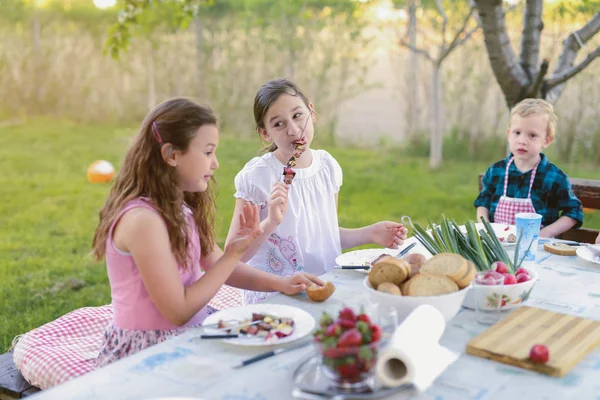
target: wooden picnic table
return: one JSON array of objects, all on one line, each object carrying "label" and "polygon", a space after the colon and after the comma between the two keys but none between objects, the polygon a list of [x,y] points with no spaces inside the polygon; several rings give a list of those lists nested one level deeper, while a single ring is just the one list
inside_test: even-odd
[{"label": "wooden picnic table", "polygon": [[[38,393],[32,397],[39,400],[95,399],[152,399],[171,396],[185,396],[199,399],[244,400],[275,400],[292,399],[292,375],[298,365],[315,351],[311,345],[273,357],[240,369],[231,368],[244,360],[267,350],[263,347],[240,347],[213,340],[197,340],[198,331],[189,331],[181,335],[108,366],[49,390]],[[424,394],[418,394],[411,390],[394,395],[392,399],[525,399],[600,399],[600,353],[597,348],[563,378],[556,378],[465,354],[466,342],[487,328],[474,322],[474,311],[463,308],[456,317],[447,324],[441,343],[452,350],[461,353],[461,357],[444,372]],[[600,320],[600,266],[588,262],[576,256],[566,257],[546,253],[540,245],[535,262],[531,262],[540,277],[525,305]],[[277,294],[267,302],[299,307],[313,315],[317,322],[323,310],[334,313],[347,304],[354,307],[369,303],[369,296],[363,285],[365,273],[336,269],[321,277],[325,280],[332,280],[337,289],[334,295],[324,303],[313,303],[304,294],[292,297]]]}]

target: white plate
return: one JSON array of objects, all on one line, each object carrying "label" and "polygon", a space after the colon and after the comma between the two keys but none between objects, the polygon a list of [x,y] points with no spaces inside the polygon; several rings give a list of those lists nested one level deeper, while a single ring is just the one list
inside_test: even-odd
[{"label": "white plate", "polygon": [[[599,258],[595,258],[594,255],[590,249],[586,246],[579,246],[576,251],[577,255],[578,256],[583,259],[587,261],[595,264],[600,265],[600,262]],[[600,245],[594,245],[593,247],[599,250],[600,252]]]},{"label": "white plate", "polygon": [[[511,233],[516,235],[516,225],[511,225],[495,223],[491,223],[491,225],[502,246],[507,247],[516,245],[516,242],[510,243],[507,241],[508,237]],[[482,229],[487,232],[483,223],[476,223],[475,225],[478,232]],[[463,224],[459,227],[463,233],[466,233],[466,228]]]},{"label": "white plate", "polygon": [[[409,252],[409,254],[416,253],[422,254],[427,259],[431,258],[431,255],[414,236],[406,239],[400,249],[381,248],[365,249],[347,252],[337,257],[335,261],[338,266],[361,266],[371,262],[382,254],[387,254],[395,256],[406,247],[414,242],[418,243]],[[367,274],[369,273],[369,269],[360,269],[355,271]]]},{"label": "white plate", "polygon": [[[248,346],[267,346],[287,343],[292,342],[305,336],[312,332],[316,324],[314,319],[310,314],[303,310],[298,308],[285,305],[271,304],[251,304],[251,305],[229,308],[210,315],[205,320],[203,324],[208,325],[217,323],[221,320],[241,320],[250,319],[253,313],[261,313],[270,314],[279,317],[292,318],[294,321],[294,330],[292,334],[286,337],[280,338],[274,341],[267,341],[263,338],[253,337],[244,337],[229,339],[223,339],[224,342],[237,345]],[[207,329],[206,333],[214,333],[214,330]]]}]

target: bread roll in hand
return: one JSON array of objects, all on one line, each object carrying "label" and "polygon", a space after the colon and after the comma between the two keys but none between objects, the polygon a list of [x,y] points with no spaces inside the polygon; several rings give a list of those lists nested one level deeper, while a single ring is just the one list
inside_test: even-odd
[{"label": "bread roll in hand", "polygon": [[322,302],[326,300],[333,294],[335,290],[335,286],[330,282],[326,282],[326,283],[323,287],[314,284],[307,288],[306,292],[309,298],[314,301],[318,302]]}]

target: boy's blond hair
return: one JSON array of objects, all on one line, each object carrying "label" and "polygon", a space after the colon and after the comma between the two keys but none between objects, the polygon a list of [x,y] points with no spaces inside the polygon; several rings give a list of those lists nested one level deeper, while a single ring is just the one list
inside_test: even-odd
[{"label": "boy's blond hair", "polygon": [[518,115],[523,118],[532,115],[541,115],[546,117],[548,123],[547,134],[549,138],[554,139],[555,136],[558,119],[554,111],[552,104],[542,99],[529,98],[523,100],[513,107],[511,111],[511,120],[514,115]]}]

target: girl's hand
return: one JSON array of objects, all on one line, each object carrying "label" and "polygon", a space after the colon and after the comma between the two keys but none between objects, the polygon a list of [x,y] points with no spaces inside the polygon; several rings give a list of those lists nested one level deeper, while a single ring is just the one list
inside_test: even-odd
[{"label": "girl's hand", "polygon": [[240,224],[240,228],[236,235],[229,242],[225,249],[225,254],[231,254],[237,257],[241,257],[248,249],[252,243],[261,233],[258,207],[249,203],[244,204],[243,212],[239,215]]},{"label": "girl's hand", "polygon": [[325,283],[317,277],[313,275],[303,272],[297,274],[281,278],[281,287],[278,291],[287,295],[294,295],[300,293],[304,291],[313,284],[316,284],[322,287]]},{"label": "girl's hand", "polygon": [[277,226],[282,222],[288,207],[288,195],[289,185],[285,184],[281,182],[276,182],[273,186],[272,191],[267,202],[268,210],[268,214],[267,219],[273,224]]},{"label": "girl's hand", "polygon": [[395,249],[399,248],[407,237],[408,230],[402,224],[389,221],[382,221],[371,226],[371,242],[375,243],[381,246]]}]

